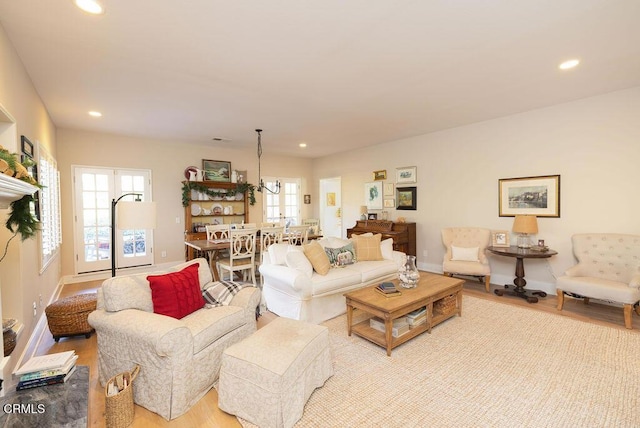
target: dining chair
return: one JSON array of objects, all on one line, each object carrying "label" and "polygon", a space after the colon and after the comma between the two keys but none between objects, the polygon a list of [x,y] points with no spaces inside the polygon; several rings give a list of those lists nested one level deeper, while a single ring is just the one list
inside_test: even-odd
[{"label": "dining chair", "polygon": [[257,228],[257,224],[255,223],[235,223],[230,225],[230,229],[255,229]]},{"label": "dining chair", "polygon": [[317,235],[320,231],[320,224],[319,219],[315,218],[310,218],[306,219],[302,219],[302,225],[308,226],[310,229],[310,233]]},{"label": "dining chair", "polygon": [[242,277],[243,281],[247,281],[250,274],[253,285],[257,286],[255,274],[255,263],[256,239],[257,229],[253,228],[246,228],[244,229],[231,229],[229,232],[230,246],[228,258],[219,259],[217,265],[221,273],[220,278],[225,280],[224,272],[229,271],[229,280],[233,281],[235,272],[243,272]]},{"label": "dining chair", "polygon": [[308,240],[309,226],[303,225],[298,226],[289,226],[286,233],[286,238],[291,245],[299,245],[306,244]]},{"label": "dining chair", "polygon": [[[262,227],[260,230],[260,243],[259,247],[260,255],[259,260],[256,260],[256,268],[258,268],[262,263],[265,254],[270,246],[276,243],[281,243],[283,239],[284,230],[284,226],[279,226],[275,227]],[[260,274],[260,283],[262,286],[262,277]]]},{"label": "dining chair", "polygon": [[[218,240],[229,240],[229,224],[220,224],[212,225],[210,224],[205,226],[207,240],[211,241]],[[218,259],[222,258],[229,257],[229,250],[223,250],[211,251],[207,252],[207,258],[209,259],[210,267],[213,271],[215,269],[220,274],[219,268],[217,264]]]}]

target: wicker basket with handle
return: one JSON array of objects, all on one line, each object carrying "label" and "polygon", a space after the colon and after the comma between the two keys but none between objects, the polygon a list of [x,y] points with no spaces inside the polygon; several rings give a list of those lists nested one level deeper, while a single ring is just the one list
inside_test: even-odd
[{"label": "wicker basket with handle", "polygon": [[[105,415],[107,428],[120,428],[127,427],[133,422],[134,414],[133,383],[139,372],[140,366],[136,365],[132,371],[118,374],[109,379],[105,386]],[[109,391],[110,385],[114,385],[119,390],[115,395],[109,395]],[[118,388],[118,382],[123,384]]]}]

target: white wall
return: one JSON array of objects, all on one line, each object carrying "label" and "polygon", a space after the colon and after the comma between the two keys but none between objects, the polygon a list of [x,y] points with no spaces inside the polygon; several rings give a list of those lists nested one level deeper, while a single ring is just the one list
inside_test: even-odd
[{"label": "white wall", "polygon": [[[40,272],[40,236],[22,242],[17,238],[11,241],[7,258],[0,265],[0,280],[2,287],[2,318],[16,318],[24,327],[9,362],[4,371],[6,375],[12,371],[39,319],[43,316],[44,308],[54,294],[60,275],[59,257],[55,259],[44,271]],[[15,128],[8,139],[1,138],[3,146],[11,152],[20,152],[20,135],[24,135],[35,145],[40,142],[55,158],[56,152],[55,128],[19,57],[0,25],[0,103],[15,121]],[[3,252],[8,239],[12,235],[3,227],[9,210],[0,210],[0,248]],[[35,301],[37,308],[34,317],[32,306]],[[39,304],[41,295],[43,304]]]},{"label": "white wall", "polygon": [[[525,260],[525,271],[529,286],[555,292],[555,279],[574,263],[570,239],[572,234],[584,232],[611,232],[640,234],[638,186],[640,182],[640,87],[466,126],[392,142],[314,160],[314,175],[316,180],[326,177],[342,176],[343,225],[346,229],[356,223],[358,207],[363,204],[363,184],[372,180],[372,171],[387,169],[389,182],[395,182],[395,168],[417,165],[417,211],[390,211],[391,220],[401,216],[417,223],[417,250],[419,265],[422,269],[440,272],[444,250],[440,235],[441,228],[453,226],[470,226],[510,230],[514,218],[498,216],[498,179],[504,178],[561,174],[561,218],[539,218],[539,237],[560,253],[549,260]],[[510,282],[514,275],[514,260],[491,255],[492,283]]]}]

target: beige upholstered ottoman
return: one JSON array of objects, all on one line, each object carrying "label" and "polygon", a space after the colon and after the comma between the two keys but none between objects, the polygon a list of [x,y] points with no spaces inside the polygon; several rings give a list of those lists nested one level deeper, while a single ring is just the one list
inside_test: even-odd
[{"label": "beige upholstered ottoman", "polygon": [[326,380],[333,375],[333,369],[327,328],[287,318],[278,318],[244,340],[227,348],[223,353],[218,386],[219,408],[264,428],[269,427],[292,427],[302,416],[305,404],[315,388],[323,386]]}]

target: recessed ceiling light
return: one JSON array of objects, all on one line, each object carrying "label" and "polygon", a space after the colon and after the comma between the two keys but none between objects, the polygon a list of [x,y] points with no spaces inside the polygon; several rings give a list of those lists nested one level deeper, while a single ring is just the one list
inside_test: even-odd
[{"label": "recessed ceiling light", "polygon": [[299,147],[304,148],[308,147],[307,146],[307,144],[305,143],[301,143],[300,142]]},{"label": "recessed ceiling light", "polygon": [[97,111],[89,111],[88,114],[93,117],[102,117],[102,113],[101,113]]},{"label": "recessed ceiling light", "polygon": [[576,59],[572,59],[563,62],[559,65],[559,69],[563,70],[567,70],[576,67],[580,62],[580,60]]},{"label": "recessed ceiling light", "polygon": [[104,8],[95,0],[74,0],[75,5],[85,12],[96,15],[104,13]]}]

